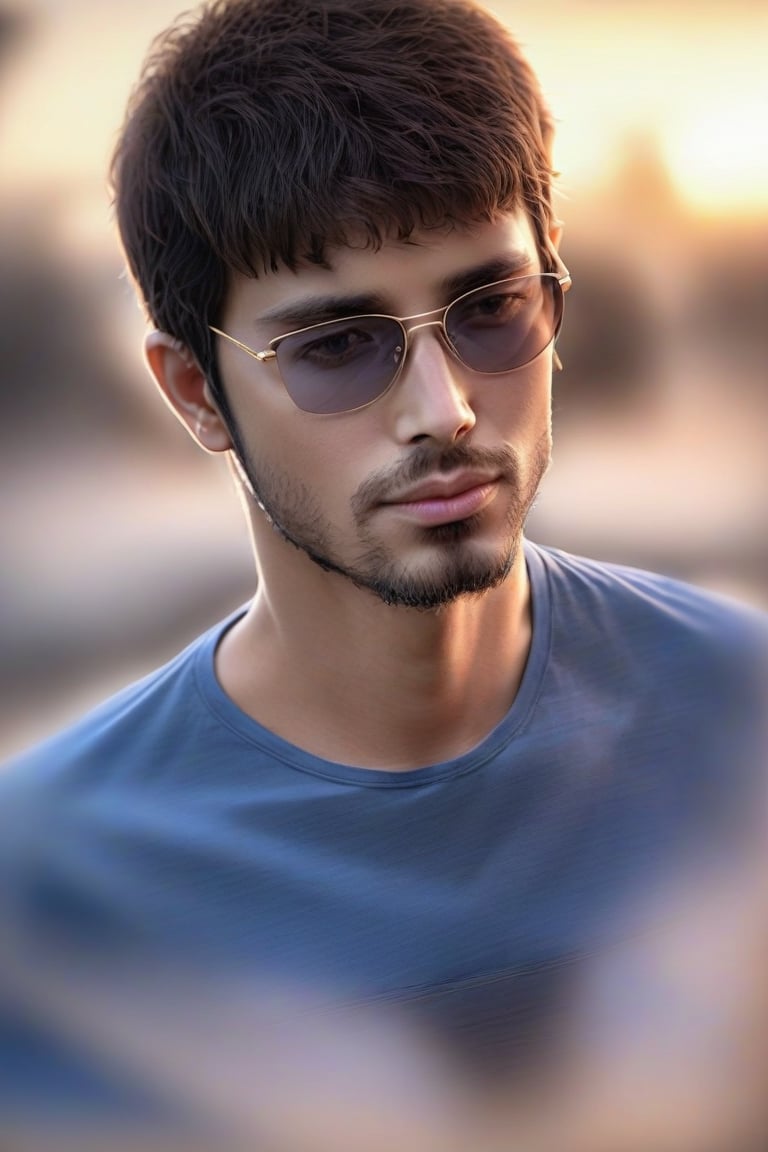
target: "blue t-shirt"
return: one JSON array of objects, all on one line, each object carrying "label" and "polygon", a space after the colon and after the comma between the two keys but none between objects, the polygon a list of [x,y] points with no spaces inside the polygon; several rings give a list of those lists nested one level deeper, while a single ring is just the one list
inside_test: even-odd
[{"label": "blue t-shirt", "polygon": [[448,762],[409,771],[371,770],[328,762],[290,744],[242,712],[221,689],[214,672],[215,646],[237,615],[209,631],[164,667],[115,696],[67,731],[20,758],[0,774],[0,913],[41,954],[97,957],[103,972],[115,961],[232,973],[240,980],[305,988],[335,999],[408,1005],[434,1028],[468,1045],[484,1034],[496,1052],[520,1034],[532,1004],[539,1019],[568,965],[631,926],[631,913],[654,882],[685,857],[736,834],[750,807],[752,698],[745,653],[762,617],[689,586],[648,573],[589,561],[526,543],[533,612],[532,642],[521,685],[507,714],[476,748]]}]

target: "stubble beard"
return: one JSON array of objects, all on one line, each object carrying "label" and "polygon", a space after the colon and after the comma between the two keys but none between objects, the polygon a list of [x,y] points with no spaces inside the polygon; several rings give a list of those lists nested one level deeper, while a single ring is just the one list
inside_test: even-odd
[{"label": "stubble beard", "polygon": [[371,530],[370,523],[377,496],[398,487],[391,476],[375,476],[364,483],[352,499],[353,518],[361,548],[353,563],[343,563],[334,544],[335,530],[306,485],[283,473],[257,468],[242,445],[237,445],[237,468],[247,489],[276,533],[326,572],[334,573],[376,596],[385,605],[427,611],[438,609],[464,596],[479,596],[501,585],[511,572],[521,545],[525,522],[550,461],[550,439],[547,433],[536,446],[528,475],[523,479],[516,455],[509,450],[482,451],[459,446],[438,453],[416,449],[410,461],[397,472],[400,485],[412,483],[437,471],[447,472],[460,466],[499,469],[503,491],[508,501],[504,537],[492,554],[474,543],[483,519],[483,512],[456,522],[420,529],[425,544],[439,554],[426,570],[412,570]]}]

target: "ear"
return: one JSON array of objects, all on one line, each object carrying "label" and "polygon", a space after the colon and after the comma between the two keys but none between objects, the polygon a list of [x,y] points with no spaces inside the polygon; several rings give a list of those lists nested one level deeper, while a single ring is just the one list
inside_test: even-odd
[{"label": "ear", "polygon": [[546,243],[554,263],[554,270],[562,274],[567,271],[559,254],[559,250],[564,228],[564,222],[554,216],[548,230]]},{"label": "ear", "polygon": [[548,235],[548,240],[551,247],[555,253],[559,252],[560,245],[564,228],[564,222],[558,218],[553,218],[550,224]]},{"label": "ear", "polygon": [[146,336],[144,348],[146,362],[165,399],[199,445],[209,453],[225,452],[233,447],[226,427],[213,400],[205,375],[190,350],[165,332],[153,331]]}]

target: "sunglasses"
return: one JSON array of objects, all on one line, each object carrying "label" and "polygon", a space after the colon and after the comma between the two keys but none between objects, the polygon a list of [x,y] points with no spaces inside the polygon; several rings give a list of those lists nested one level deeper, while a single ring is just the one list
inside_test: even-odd
[{"label": "sunglasses", "polygon": [[274,338],[263,351],[257,351],[212,325],[209,329],[260,362],[275,361],[287,392],[297,408],[312,414],[334,414],[352,412],[372,404],[392,387],[403,370],[409,347],[409,335],[422,328],[436,327],[447,349],[462,365],[479,374],[494,375],[506,373],[529,364],[557,337],[562,321],[565,292],[572,282],[569,274],[543,273],[499,281],[464,293],[444,308],[403,318],[381,315],[362,315],[318,323]]}]

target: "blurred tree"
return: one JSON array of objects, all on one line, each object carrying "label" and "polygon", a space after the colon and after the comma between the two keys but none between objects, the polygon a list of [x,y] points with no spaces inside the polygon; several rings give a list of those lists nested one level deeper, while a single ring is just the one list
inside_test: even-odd
[{"label": "blurred tree", "polygon": [[0,234],[3,256],[0,272],[0,439],[8,448],[31,439],[40,446],[47,440],[74,435],[84,438],[91,432],[107,433],[116,445],[136,436],[154,438],[162,421],[153,421],[133,391],[138,385],[109,344],[103,286],[77,275],[77,270],[63,267],[50,240],[35,235]]},{"label": "blurred tree", "polygon": [[[727,251],[707,253],[698,263],[696,281],[685,315],[686,327],[692,339],[711,350],[717,350],[729,357],[757,358],[764,366],[768,360],[768,247],[764,240],[762,251],[759,247],[729,244]],[[768,379],[763,371],[760,379],[764,390],[768,385]]]},{"label": "blurred tree", "polygon": [[17,8],[11,8],[0,6],[0,75],[9,56],[9,50],[17,44],[19,37],[29,25],[29,18]]},{"label": "blurred tree", "polygon": [[619,411],[653,388],[661,355],[664,330],[662,319],[656,312],[646,284],[624,256],[617,260],[585,250],[569,254],[566,262],[578,270],[566,303],[566,318],[558,348],[567,372],[567,384],[558,389],[557,415],[567,418],[569,414],[597,409]]}]

